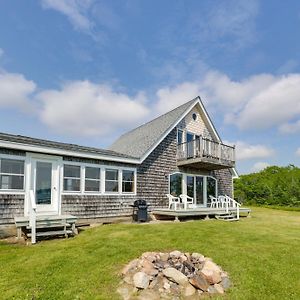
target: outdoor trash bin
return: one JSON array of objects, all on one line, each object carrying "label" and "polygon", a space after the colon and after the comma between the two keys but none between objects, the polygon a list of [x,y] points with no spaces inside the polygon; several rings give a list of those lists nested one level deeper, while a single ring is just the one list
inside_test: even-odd
[{"label": "outdoor trash bin", "polygon": [[148,205],[146,201],[144,200],[136,200],[132,206],[133,208],[133,220],[137,222],[147,222],[148,218]]}]

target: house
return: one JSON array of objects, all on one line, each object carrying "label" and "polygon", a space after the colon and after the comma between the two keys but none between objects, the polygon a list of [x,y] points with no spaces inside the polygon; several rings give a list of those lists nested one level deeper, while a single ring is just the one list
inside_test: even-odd
[{"label": "house", "polygon": [[1,133],[0,138],[0,225],[3,233],[18,217],[27,222],[33,208],[37,216],[75,216],[79,221],[90,222],[95,219],[99,221],[131,216],[132,212],[132,203],[137,199],[145,199],[150,205],[150,210],[168,207],[167,193],[176,195],[186,194],[194,198],[194,207],[208,207],[210,199],[209,195],[227,194],[232,197],[233,189],[233,177],[237,175],[235,169],[235,151],[234,147],[223,144],[199,96],[165,114],[123,135],[107,150]]}]

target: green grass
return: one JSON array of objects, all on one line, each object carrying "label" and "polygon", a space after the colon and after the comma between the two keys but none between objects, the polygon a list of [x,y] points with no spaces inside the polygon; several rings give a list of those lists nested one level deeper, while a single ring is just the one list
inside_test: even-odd
[{"label": "green grass", "polygon": [[119,299],[115,291],[119,281],[119,271],[125,263],[139,256],[146,251],[168,251],[174,249],[191,252],[196,251],[210,257],[228,271],[233,282],[234,286],[224,299],[300,299],[300,213],[260,208],[253,208],[252,218],[243,218],[240,222],[200,221],[138,225],[125,224],[107,225],[86,230],[74,238],[44,241],[32,246],[0,244],[0,299]]}]

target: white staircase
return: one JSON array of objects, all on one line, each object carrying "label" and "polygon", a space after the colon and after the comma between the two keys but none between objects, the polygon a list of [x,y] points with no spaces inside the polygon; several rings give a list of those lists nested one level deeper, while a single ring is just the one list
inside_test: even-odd
[{"label": "white staircase", "polygon": [[238,221],[240,217],[240,208],[241,204],[237,202],[237,201],[226,195],[221,197],[223,201],[217,204],[218,205],[225,209],[225,213],[220,214],[216,214],[215,217],[216,219],[226,221]]}]

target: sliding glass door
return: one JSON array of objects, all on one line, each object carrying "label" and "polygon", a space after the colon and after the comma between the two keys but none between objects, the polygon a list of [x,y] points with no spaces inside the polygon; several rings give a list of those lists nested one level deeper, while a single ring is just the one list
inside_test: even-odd
[{"label": "sliding glass door", "polygon": [[193,198],[194,200],[194,204],[199,205],[204,205],[204,178],[201,176],[191,176],[187,175],[187,181],[186,179],[187,189],[187,195]]}]

